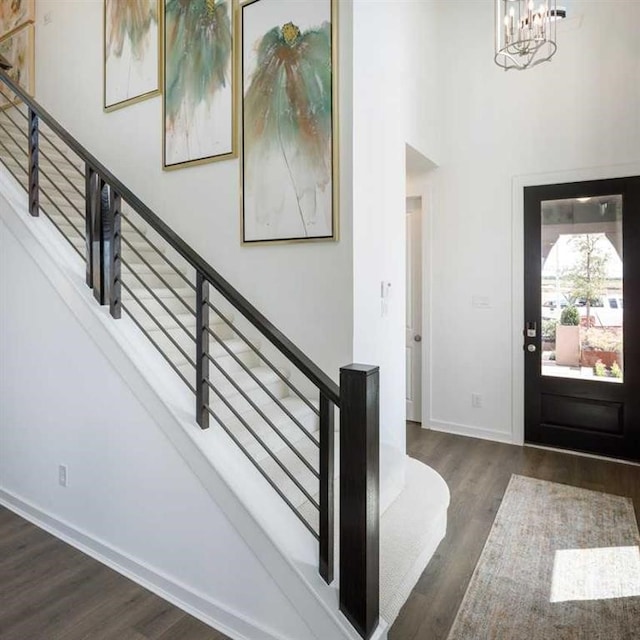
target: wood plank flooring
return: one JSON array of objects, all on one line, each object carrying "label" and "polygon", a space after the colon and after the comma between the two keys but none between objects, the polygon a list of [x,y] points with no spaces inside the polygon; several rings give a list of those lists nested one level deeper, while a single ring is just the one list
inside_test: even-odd
[{"label": "wood plank flooring", "polygon": [[424,430],[414,423],[407,426],[407,453],[438,471],[448,483],[451,493],[447,534],[413,591],[389,633],[389,640],[446,640],[447,636],[485,543],[512,473],[633,498],[637,518],[640,522],[640,467],[532,448],[524,448]]},{"label": "wood plank flooring", "polygon": [[138,585],[4,508],[0,506],[0,640],[229,640],[226,636],[216,631]]},{"label": "wood plank flooring", "polygon": [[[492,525],[510,476],[514,473],[630,497],[634,500],[636,515],[640,516],[640,468],[621,464],[530,448],[523,448],[428,431],[414,424],[408,426],[408,453],[436,469],[448,483],[452,494],[447,534],[390,631],[388,640],[445,640]],[[122,576],[8,511],[0,507],[0,640],[229,640],[224,636]]]}]

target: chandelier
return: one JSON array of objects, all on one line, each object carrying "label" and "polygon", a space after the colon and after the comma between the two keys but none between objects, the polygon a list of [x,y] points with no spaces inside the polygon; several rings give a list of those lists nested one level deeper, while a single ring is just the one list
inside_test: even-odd
[{"label": "chandelier", "polygon": [[557,7],[557,0],[543,0],[537,7],[533,0],[496,0],[496,50],[494,59],[497,65],[506,69],[526,69],[551,59],[557,50],[556,39],[556,30],[557,20],[566,17],[566,9]]}]

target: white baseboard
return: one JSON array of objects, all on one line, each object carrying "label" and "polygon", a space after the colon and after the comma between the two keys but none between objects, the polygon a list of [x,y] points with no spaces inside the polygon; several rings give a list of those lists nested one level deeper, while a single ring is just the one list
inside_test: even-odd
[{"label": "white baseboard", "polygon": [[109,545],[76,528],[68,523],[5,490],[0,487],[0,504],[42,529],[126,577],[208,625],[235,640],[281,640],[269,631],[238,613],[233,611],[163,574],[146,564],[121,552]]},{"label": "white baseboard", "polygon": [[512,433],[505,433],[500,431],[449,422],[430,420],[429,424],[424,427],[435,431],[442,432],[469,437],[509,444],[514,444]]}]

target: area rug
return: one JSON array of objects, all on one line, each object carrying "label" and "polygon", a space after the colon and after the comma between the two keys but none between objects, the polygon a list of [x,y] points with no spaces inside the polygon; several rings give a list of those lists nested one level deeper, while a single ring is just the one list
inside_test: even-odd
[{"label": "area rug", "polygon": [[640,637],[640,538],[632,501],[626,498],[514,475],[511,479],[493,526],[447,640],[636,640]]}]

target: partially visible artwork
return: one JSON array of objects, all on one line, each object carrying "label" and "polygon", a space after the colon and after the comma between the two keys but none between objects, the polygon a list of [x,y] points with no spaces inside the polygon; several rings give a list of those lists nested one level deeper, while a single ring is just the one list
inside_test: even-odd
[{"label": "partially visible artwork", "polygon": [[[6,73],[30,94],[33,95],[35,88],[34,52],[35,30],[33,24],[28,24],[4,38],[0,42],[0,54],[14,66]],[[17,104],[20,100],[3,84],[0,88],[0,109],[4,109],[11,104]]]},{"label": "partially visible artwork", "polygon": [[163,165],[166,170],[198,163],[235,157],[236,152],[233,48],[234,50],[234,24],[231,0],[165,0],[164,83],[164,144]]},{"label": "partially visible artwork", "polygon": [[242,149],[242,241],[246,243],[303,240],[335,239],[337,234],[337,112],[335,91],[337,8],[336,0],[251,0],[241,5]]},{"label": "partially visible artwork", "polygon": [[160,0],[105,0],[104,7],[104,107],[107,112],[159,94],[160,90]]},{"label": "partially visible artwork", "polygon": [[35,0],[0,0],[0,39],[22,25],[28,23],[33,22],[35,18]]}]

